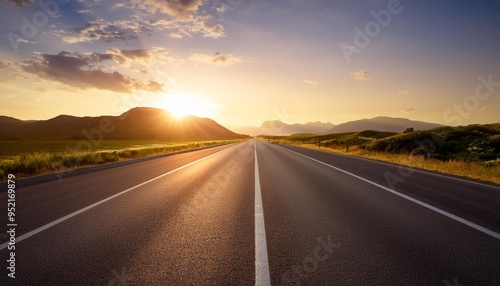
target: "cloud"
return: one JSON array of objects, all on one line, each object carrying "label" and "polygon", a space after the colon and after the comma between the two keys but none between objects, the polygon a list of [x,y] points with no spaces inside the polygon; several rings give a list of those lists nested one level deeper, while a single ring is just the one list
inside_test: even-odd
[{"label": "cloud", "polygon": [[149,81],[149,82],[145,87],[144,89],[151,92],[159,92],[163,91],[163,85],[155,81]]},{"label": "cloud", "polygon": [[304,80],[304,83],[315,86],[318,85],[318,81],[312,80]]},{"label": "cloud", "polygon": [[235,9],[231,6],[225,4],[221,2],[217,3],[214,3],[212,6],[212,7],[216,12],[219,16],[219,18],[223,18],[223,14],[229,11],[231,11]]},{"label": "cloud", "polygon": [[10,3],[20,7],[23,7],[34,3],[33,2],[32,0],[7,0],[7,2],[11,2]]},{"label": "cloud", "polygon": [[14,62],[7,60],[0,60],[0,82],[4,82],[15,81],[21,79],[22,77],[20,73],[20,69],[19,65]]},{"label": "cloud", "polygon": [[408,90],[402,90],[397,93],[400,95],[408,95],[409,94]]},{"label": "cloud", "polygon": [[0,59],[0,70],[7,69],[9,66],[10,68],[10,63],[6,62],[5,62]]},{"label": "cloud", "polygon": [[203,35],[203,37],[215,38],[219,38],[224,36],[224,29],[222,25],[220,24],[218,24],[214,26],[209,26],[211,25],[207,22],[203,22],[200,31]]},{"label": "cloud", "polygon": [[101,41],[112,42],[110,41],[120,40],[122,41],[136,39],[138,39],[137,32],[129,28],[120,27],[111,23],[89,22],[83,27],[74,29],[67,31],[59,31],[55,33],[60,36],[61,36],[64,42],[73,44],[76,43]]},{"label": "cloud", "polygon": [[154,13],[158,12],[162,13],[167,14],[176,18],[186,18],[190,16],[193,12],[197,11],[202,4],[202,0],[131,0],[131,3],[144,10]]},{"label": "cloud", "polygon": [[166,36],[173,38],[178,38],[191,37],[196,34],[200,34],[204,37],[217,39],[225,36],[224,28],[222,24],[210,25],[211,16],[195,16],[183,19],[143,19],[138,16],[131,19],[119,20],[112,22],[106,22],[99,20],[86,23],[83,27],[67,30],[60,30],[53,33],[61,38],[64,42],[72,44],[85,42],[89,43],[99,41],[111,42],[116,41],[127,41],[139,39],[141,34],[148,33],[159,33],[167,31]]},{"label": "cloud", "polygon": [[240,56],[232,55],[234,54],[223,55],[218,52],[217,51],[214,55],[204,54],[195,53],[191,54],[190,59],[195,62],[216,65],[229,65],[241,62],[243,62],[243,61]]},{"label": "cloud", "polygon": [[143,64],[148,64],[148,60],[152,57],[148,51],[140,49],[136,50],[127,50],[111,49],[107,51],[107,53],[113,55],[113,60],[123,66],[129,66],[131,62],[140,62]]},{"label": "cloud", "polygon": [[351,72],[351,76],[352,75],[358,80],[371,80],[371,79],[368,72],[364,70],[359,70],[355,72]]},{"label": "cloud", "polygon": [[416,111],[416,109],[412,107],[413,108],[409,108],[402,110],[402,112],[409,113]]},{"label": "cloud", "polygon": [[177,20],[158,19],[149,21],[146,23],[142,23],[142,28],[152,31],[161,31],[166,30],[170,31],[167,35],[172,38],[178,38],[191,37],[196,34],[200,34],[204,37],[213,38],[217,39],[225,36],[224,27],[220,24],[213,25],[213,26],[209,24],[211,17],[209,16],[198,16],[194,17],[191,17],[187,19]]},{"label": "cloud", "polygon": [[57,54],[48,54],[36,53],[33,58],[22,63],[22,67],[24,71],[35,75],[42,79],[59,82],[75,88],[86,89],[92,88],[117,92],[124,92],[129,93],[135,90],[142,90],[156,92],[162,90],[162,86],[158,83],[154,81],[143,83],[124,75],[118,71],[106,72],[103,62],[111,60],[115,61],[115,55],[111,54],[89,53],[72,53],[63,51]]},{"label": "cloud", "polygon": [[159,46],[154,46],[150,49],[150,53],[153,58],[154,59],[151,59],[157,63],[163,64],[172,62],[176,61],[176,59],[170,55],[168,51],[165,47]]}]

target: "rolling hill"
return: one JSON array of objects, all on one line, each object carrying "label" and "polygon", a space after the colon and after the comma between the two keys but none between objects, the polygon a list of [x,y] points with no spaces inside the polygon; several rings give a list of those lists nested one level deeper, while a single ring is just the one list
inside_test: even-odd
[{"label": "rolling hill", "polygon": [[352,132],[360,132],[366,130],[375,130],[380,131],[402,133],[408,128],[414,128],[414,130],[427,130],[439,127],[443,127],[443,125],[433,123],[429,123],[420,121],[415,121],[404,118],[399,118],[385,117],[381,116],[370,119],[365,119],[348,122],[335,126],[323,134],[335,133]]},{"label": "rolling hill", "polygon": [[34,121],[24,121],[10,117],[0,116],[0,140],[54,140],[97,138],[102,135],[104,139],[132,139],[136,140],[151,139],[176,141],[187,140],[214,140],[247,138],[249,136],[234,133],[211,119],[188,116],[178,119],[174,117],[165,110],[153,108],[138,107],[130,110],[118,116],[80,117],[61,115],[48,120]]}]

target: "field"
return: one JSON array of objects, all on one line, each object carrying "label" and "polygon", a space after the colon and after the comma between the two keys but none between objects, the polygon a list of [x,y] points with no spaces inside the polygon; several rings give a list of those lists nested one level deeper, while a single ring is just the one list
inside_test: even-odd
[{"label": "field", "polygon": [[298,145],[309,148],[319,149],[332,152],[378,160],[467,178],[500,184],[500,124],[490,124],[486,125],[475,125],[456,127],[445,127],[424,131],[412,131],[402,134],[374,131],[370,131],[330,134],[328,135],[299,134],[288,136],[260,136],[262,140],[280,143]]},{"label": "field", "polygon": [[[345,148],[337,147],[321,147],[321,150],[336,153],[382,161],[436,172],[493,183],[500,184],[500,164],[494,163],[489,165],[485,163],[475,162],[470,162],[459,160],[442,161],[437,159],[426,159],[421,156],[419,156],[408,154],[397,154],[386,152],[379,152],[362,149],[358,147],[351,147],[348,153],[347,153]],[[318,150],[318,146],[314,144],[302,144],[300,146]]]},{"label": "field", "polygon": [[0,140],[0,180],[5,180],[10,173],[15,174],[17,178],[30,176],[78,168],[79,167],[96,165],[136,158],[184,150],[228,144],[242,141],[244,140],[230,140],[187,142],[172,142],[137,140],[106,140],[99,142],[76,140],[42,141]]}]

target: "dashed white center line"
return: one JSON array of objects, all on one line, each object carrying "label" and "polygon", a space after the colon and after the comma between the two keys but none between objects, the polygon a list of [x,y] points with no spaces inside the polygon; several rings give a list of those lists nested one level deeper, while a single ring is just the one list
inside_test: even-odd
[{"label": "dashed white center line", "polygon": [[262,286],[266,285],[270,285],[270,276],[268,259],[267,250],[267,246],[265,230],[264,217],[261,189],[260,184],[258,164],[256,144],[254,140],[255,156],[255,285]]}]

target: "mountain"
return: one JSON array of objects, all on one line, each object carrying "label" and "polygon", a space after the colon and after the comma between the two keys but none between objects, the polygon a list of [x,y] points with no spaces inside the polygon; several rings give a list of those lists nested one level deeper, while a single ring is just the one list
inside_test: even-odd
[{"label": "mountain", "polygon": [[336,125],[330,123],[314,122],[310,122],[303,124],[288,124],[278,120],[273,120],[271,121],[264,121],[260,127],[247,126],[241,127],[235,127],[231,129],[244,134],[249,134],[253,136],[258,135],[288,135],[300,133],[307,133],[322,134]]},{"label": "mountain", "polygon": [[131,109],[119,116],[79,117],[63,115],[47,120],[35,121],[25,121],[0,115],[0,139],[7,140],[15,139],[26,140],[50,140],[81,139],[98,140],[102,135],[103,139],[170,140],[174,141],[187,140],[210,140],[247,138],[248,136],[235,133],[220,125],[212,119],[189,116],[178,119],[174,117],[166,111],[161,109],[140,107]]},{"label": "mountain", "polygon": [[17,125],[22,123],[23,121],[18,119],[6,116],[0,116],[0,124],[10,124]]},{"label": "mountain", "polygon": [[370,119],[365,119],[347,122],[336,126],[324,133],[328,134],[333,133],[354,132],[358,132],[366,130],[374,130],[381,131],[402,133],[408,128],[414,128],[414,130],[427,130],[432,129],[438,127],[443,127],[443,125],[433,123],[429,123],[420,121],[415,121],[404,118],[399,118],[385,117],[381,116]]},{"label": "mountain", "polygon": [[16,137],[10,135],[8,131],[8,130],[13,129],[22,124],[23,122],[24,121],[15,118],[4,116],[0,116],[0,139],[6,139],[10,140],[11,139],[16,139]]}]

